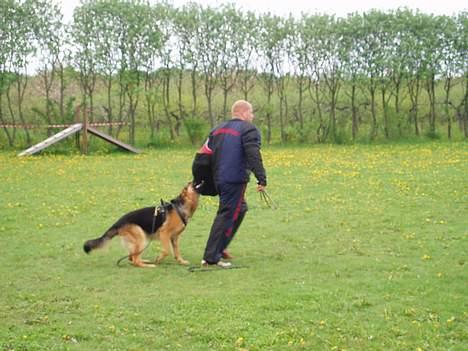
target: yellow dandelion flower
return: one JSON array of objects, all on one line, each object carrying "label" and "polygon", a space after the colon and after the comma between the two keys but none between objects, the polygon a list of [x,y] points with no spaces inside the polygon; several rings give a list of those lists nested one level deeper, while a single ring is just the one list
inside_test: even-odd
[{"label": "yellow dandelion flower", "polygon": [[239,337],[236,341],[235,344],[237,347],[242,346],[244,343],[244,339],[243,337]]}]

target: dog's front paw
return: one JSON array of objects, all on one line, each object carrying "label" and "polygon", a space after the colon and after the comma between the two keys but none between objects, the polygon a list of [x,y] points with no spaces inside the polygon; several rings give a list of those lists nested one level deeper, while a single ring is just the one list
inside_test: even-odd
[{"label": "dog's front paw", "polygon": [[182,265],[189,265],[190,262],[186,260],[182,259],[178,259],[177,261]]}]

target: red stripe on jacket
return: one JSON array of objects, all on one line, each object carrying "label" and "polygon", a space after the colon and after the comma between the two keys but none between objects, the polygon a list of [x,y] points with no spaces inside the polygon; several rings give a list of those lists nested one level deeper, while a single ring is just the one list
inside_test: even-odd
[{"label": "red stripe on jacket", "polygon": [[234,129],[230,128],[221,128],[217,130],[213,133],[213,135],[226,134],[232,135],[235,136],[240,136],[240,132]]}]

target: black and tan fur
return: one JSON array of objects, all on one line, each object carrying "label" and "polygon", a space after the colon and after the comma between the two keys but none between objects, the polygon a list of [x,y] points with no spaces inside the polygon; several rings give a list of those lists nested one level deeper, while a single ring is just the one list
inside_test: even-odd
[{"label": "black and tan fur", "polygon": [[[114,237],[118,235],[120,236],[129,253],[129,259],[134,266],[139,267],[155,267],[155,264],[159,264],[165,257],[169,255],[171,246],[175,258],[180,264],[187,265],[189,262],[183,259],[180,253],[179,242],[180,236],[185,228],[185,223],[194,213],[198,205],[199,194],[190,182],[182,191],[178,197],[172,200],[164,216],[159,213],[155,218],[156,207],[149,207],[143,208],[127,213],[115,223],[99,238],[86,241],[83,248],[86,254],[95,249],[101,248]],[[161,243],[161,251],[158,257],[152,262],[141,259],[141,254],[144,250],[147,244],[148,240],[154,240],[159,239]]]}]

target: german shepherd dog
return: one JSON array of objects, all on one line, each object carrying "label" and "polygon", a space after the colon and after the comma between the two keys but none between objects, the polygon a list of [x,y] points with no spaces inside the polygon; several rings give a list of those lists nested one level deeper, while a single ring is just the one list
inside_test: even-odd
[{"label": "german shepherd dog", "polygon": [[[179,196],[168,203],[163,203],[158,207],[148,207],[135,210],[124,215],[116,222],[99,238],[86,241],[83,246],[84,252],[89,253],[95,249],[101,248],[114,237],[118,235],[120,236],[129,253],[128,258],[133,265],[137,267],[154,267],[162,261],[170,252],[171,245],[175,259],[181,264],[186,265],[190,263],[183,259],[180,253],[179,244],[180,235],[184,230],[187,224],[188,219],[192,217],[198,205],[199,194],[192,183],[188,183],[183,189]],[[158,239],[161,241],[161,252],[154,262],[142,260],[140,256],[146,247],[148,241]]]}]

